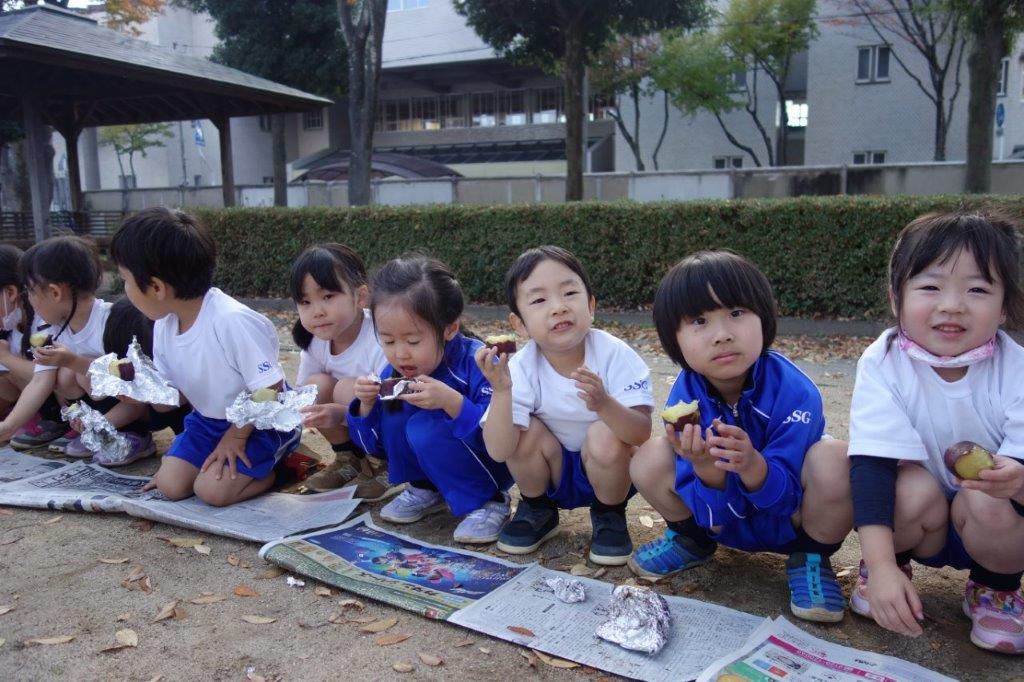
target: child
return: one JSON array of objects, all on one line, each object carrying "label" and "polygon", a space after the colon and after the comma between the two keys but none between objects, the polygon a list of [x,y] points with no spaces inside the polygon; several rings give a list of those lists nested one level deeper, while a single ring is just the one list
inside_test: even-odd
[{"label": "child", "polygon": [[[852,494],[863,559],[858,584],[850,598],[851,609],[896,632],[918,637],[924,609],[912,583],[911,558],[926,566],[970,569],[962,609],[972,619],[971,641],[979,647],[1012,654],[1024,654],[1024,595],[1020,589],[1024,557],[1024,429],[1024,350],[999,328],[1007,320],[1015,326],[1024,321],[1024,300],[1020,283],[1018,227],[1006,219],[974,214],[927,214],[911,222],[900,234],[889,262],[889,298],[899,326],[883,333],[859,359],[851,408],[850,441]],[[943,465],[944,450],[960,441],[973,441],[995,453],[995,468],[980,473],[980,480],[960,480]]]},{"label": "child", "polygon": [[[278,361],[279,341],[272,322],[212,286],[216,249],[210,237],[189,214],[160,207],[147,209],[125,221],[112,240],[111,254],[125,282],[126,295],[143,314],[156,321],[154,328],[153,357],[157,370],[181,391],[194,410],[185,418],[184,431],[175,438],[149,488],[156,487],[168,498],[178,500],[194,494],[209,505],[224,506],[261,494],[274,483],[274,465],[298,444],[301,428],[289,433],[234,426],[225,419],[226,410],[241,391],[282,386],[284,374]],[[171,411],[170,406],[156,406],[158,410]]]},{"label": "child", "polygon": [[770,349],[776,334],[776,307],[768,280],[750,261],[729,251],[698,252],[677,263],[659,284],[654,303],[654,320],[663,349],[682,369],[669,393],[668,405],[697,400],[700,424],[687,424],[678,431],[673,424],[664,425],[664,437],[653,438],[640,449],[630,465],[631,478],[641,494],[665,518],[668,528],[662,537],[639,547],[628,564],[636,575],[652,577],[671,575],[711,560],[718,542],[741,551],[766,551],[786,554],[791,611],[798,617],[823,623],[842,620],[845,603],[829,561],[850,530],[852,517],[845,443],[823,437],[825,422],[821,395],[813,382],[786,357]]},{"label": "child", "polygon": [[457,542],[479,544],[493,542],[509,514],[508,490],[512,481],[506,467],[488,458],[478,421],[490,402],[491,387],[474,363],[474,353],[483,344],[460,333],[460,319],[464,305],[461,287],[446,265],[434,259],[412,256],[389,261],[373,278],[369,308],[389,366],[382,374],[383,378],[400,377],[412,382],[409,392],[386,404],[377,398],[380,385],[369,376],[358,377],[348,416],[349,430],[366,453],[387,458],[390,482],[410,484],[401,494],[381,509],[381,518],[394,523],[412,523],[448,505],[454,515],[467,515],[456,527],[454,537]]},{"label": "child", "polygon": [[369,311],[364,309],[368,298],[367,275],[362,259],[349,247],[334,242],[307,248],[292,265],[289,289],[300,316],[293,329],[293,338],[301,350],[297,378],[297,385],[314,385],[318,386],[317,404],[303,409],[305,426],[319,429],[336,453],[335,461],[326,469],[305,480],[305,487],[318,492],[341,487],[357,480],[356,496],[365,499],[379,499],[387,493],[386,464],[375,457],[369,458],[350,440],[345,418],[348,405],[353,401],[355,377],[380,373],[388,364],[376,337]]},{"label": "child", "polygon": [[591,329],[596,303],[586,271],[574,255],[557,246],[542,246],[520,254],[506,275],[505,284],[514,330],[531,340],[511,358],[488,348],[477,353],[477,362],[495,389],[491,406],[484,418],[484,438],[492,459],[508,464],[523,499],[497,544],[504,553],[529,554],[558,533],[559,507],[570,509],[589,504],[592,524],[591,562],[606,565],[624,565],[633,549],[626,525],[625,506],[630,493],[629,462],[636,446],[650,438],[652,399],[647,365],[627,344],[605,332]]}]

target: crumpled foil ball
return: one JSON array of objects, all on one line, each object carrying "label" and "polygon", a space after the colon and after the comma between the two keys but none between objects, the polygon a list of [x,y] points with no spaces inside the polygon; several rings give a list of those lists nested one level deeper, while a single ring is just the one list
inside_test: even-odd
[{"label": "crumpled foil ball", "polygon": [[180,394],[177,388],[171,386],[167,380],[158,373],[152,360],[144,354],[135,337],[127,349],[126,358],[130,360],[134,370],[134,378],[130,381],[125,381],[118,376],[110,375],[109,365],[119,359],[116,353],[106,354],[91,362],[88,370],[91,386],[90,392],[94,397],[126,396],[139,401],[152,404],[178,406],[180,402]]},{"label": "crumpled foil ball", "polygon": [[626,585],[620,585],[614,589],[609,609],[609,620],[599,626],[596,632],[598,637],[616,644],[626,649],[656,654],[664,647],[671,629],[671,617],[667,603],[661,595],[648,588]]},{"label": "crumpled foil ball", "polygon": [[77,419],[81,422],[82,430],[80,436],[83,445],[94,455],[103,452],[108,462],[113,463],[126,461],[131,451],[131,447],[125,435],[117,431],[105,416],[82,402],[77,402],[61,409],[61,417],[68,422]]},{"label": "crumpled foil ball", "polygon": [[545,583],[552,589],[557,599],[565,603],[576,603],[584,601],[586,597],[583,583],[578,580],[567,579],[559,577],[545,579]]},{"label": "crumpled foil ball", "polygon": [[305,385],[296,390],[286,390],[278,393],[278,399],[264,402],[251,401],[252,393],[248,391],[242,391],[236,398],[232,405],[226,409],[226,419],[239,429],[251,423],[259,430],[275,430],[285,432],[292,431],[302,426],[303,417],[298,408],[311,406],[315,403],[318,390],[315,385]]}]

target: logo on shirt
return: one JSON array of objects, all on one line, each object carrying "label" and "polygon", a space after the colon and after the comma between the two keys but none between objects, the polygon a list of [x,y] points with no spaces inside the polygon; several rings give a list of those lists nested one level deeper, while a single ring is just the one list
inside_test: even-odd
[{"label": "logo on shirt", "polygon": [[625,388],[625,392],[636,390],[649,390],[649,381],[645,379],[634,383],[630,385]]},{"label": "logo on shirt", "polygon": [[480,390],[481,394],[486,395],[492,395],[493,391],[492,387],[488,385],[489,386],[483,386]]},{"label": "logo on shirt", "polygon": [[274,367],[270,361],[263,361],[256,366],[260,374],[265,373],[269,371]]},{"label": "logo on shirt", "polygon": [[810,424],[811,418],[811,412],[799,410],[794,410],[786,419],[782,424],[795,423]]}]

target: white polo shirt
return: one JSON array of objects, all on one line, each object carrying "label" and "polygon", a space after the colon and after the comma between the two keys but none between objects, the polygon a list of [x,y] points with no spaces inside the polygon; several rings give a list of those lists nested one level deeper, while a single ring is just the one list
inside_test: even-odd
[{"label": "white polo shirt", "polygon": [[313,374],[321,373],[330,375],[336,379],[357,377],[381,373],[388,363],[376,336],[369,310],[364,310],[359,334],[350,346],[338,354],[331,354],[331,342],[314,337],[308,349],[301,351],[296,380],[297,385],[304,385]]}]

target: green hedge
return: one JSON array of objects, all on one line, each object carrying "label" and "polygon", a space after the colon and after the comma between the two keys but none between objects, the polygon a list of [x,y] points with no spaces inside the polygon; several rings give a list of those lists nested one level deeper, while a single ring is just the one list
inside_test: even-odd
[{"label": "green hedge", "polygon": [[356,249],[372,268],[404,252],[415,251],[438,257],[448,263],[460,279],[469,301],[503,303],[502,278],[511,261],[527,247],[548,243],[563,245],[581,258],[590,273],[600,306],[624,308],[649,307],[657,284],[671,263],[698,249],[728,248],[750,257],[771,279],[783,315],[809,316],[876,317],[885,314],[884,274],[889,251],[897,232],[914,217],[926,212],[958,209],[997,208],[1019,219],[1024,217],[1024,196],[849,197],[844,196],[769,200],[711,201],[639,204],[630,202],[492,206],[380,207],[353,209],[199,209],[198,214],[214,235],[219,248],[217,284],[239,296],[285,296],[287,270],[304,246],[329,239],[344,242]]}]

